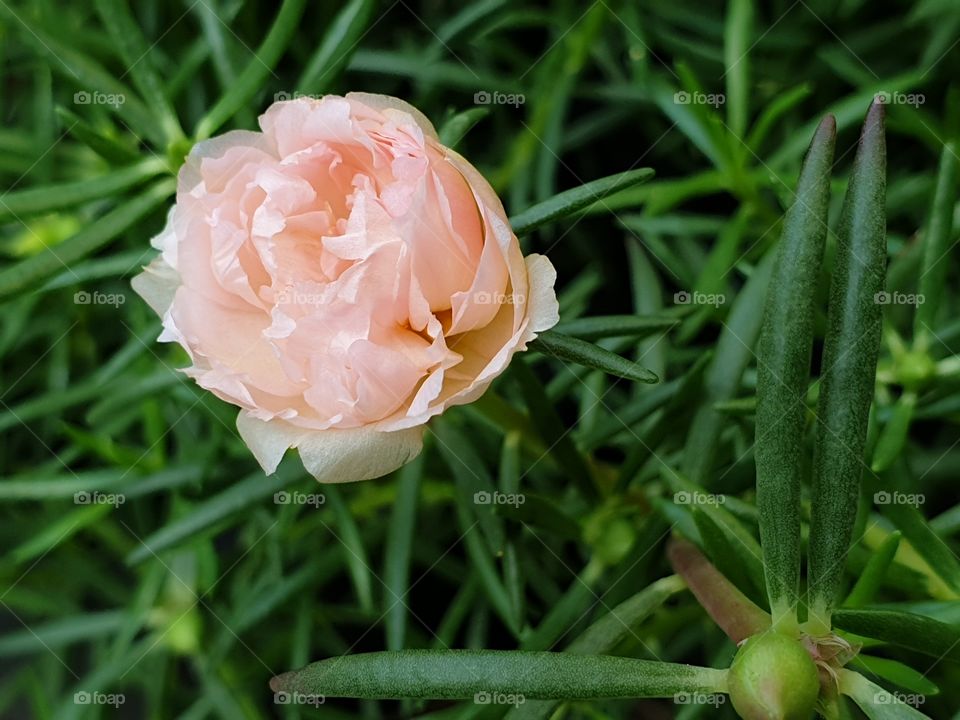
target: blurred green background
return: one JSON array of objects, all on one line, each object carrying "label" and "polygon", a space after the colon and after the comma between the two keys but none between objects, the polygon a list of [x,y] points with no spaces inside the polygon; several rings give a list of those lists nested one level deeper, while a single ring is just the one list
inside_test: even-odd
[{"label": "blurred green background", "polygon": [[[888,102],[890,299],[870,441],[873,463],[849,565],[850,582],[895,526],[927,534],[929,551],[903,546],[877,599],[960,626],[957,475],[960,470],[957,255],[948,221],[949,251],[930,265],[923,244],[940,165],[951,171],[960,107],[952,86],[960,58],[960,8],[953,2],[782,1],[412,2],[202,0],[75,3],[0,1],[0,568],[0,717],[16,718],[500,717],[514,709],[487,704],[328,701],[318,708],[276,704],[269,676],[326,656],[400,647],[564,648],[595,618],[670,572],[662,548],[672,528],[696,535],[693,509],[676,495],[701,488],[726,495],[725,511],[755,539],[752,396],[756,373],[752,351],[764,289],[758,269],[775,244],[803,153],[821,116],[832,111],[840,128],[834,182],[836,215],[863,115],[877,92]],[[175,371],[187,363],[180,349],[155,343],[160,321],[129,288],[172,199],[174,172],[194,136],[256,126],[256,117],[275,99],[355,90],[393,94],[414,104],[491,180],[511,214],[593,178],[650,166],[657,177],[524,238],[525,251],[546,252],[558,269],[562,319],[637,312],[675,319],[668,331],[601,342],[657,372],[662,383],[641,387],[534,355],[522,359],[474,406],[454,409],[433,425],[422,458],[389,478],[345,487],[318,486],[290,456],[275,476],[265,477],[235,434],[235,412]],[[735,650],[685,592],[622,634],[618,654],[725,667]],[[910,682],[933,718],[960,717],[956,658],[880,648],[875,652],[917,669]],[[733,718],[730,706],[618,701],[564,705],[558,712],[569,718]],[[873,497],[871,482],[921,495],[922,520],[904,518]],[[525,496],[522,506],[477,505],[473,493],[496,489]],[[734,580],[756,591],[748,557]],[[833,238],[829,238],[822,289],[825,306]],[[951,194],[939,217],[953,219],[956,199]],[[695,485],[679,486],[667,470],[678,469]],[[924,304],[902,299],[926,291]]]}]

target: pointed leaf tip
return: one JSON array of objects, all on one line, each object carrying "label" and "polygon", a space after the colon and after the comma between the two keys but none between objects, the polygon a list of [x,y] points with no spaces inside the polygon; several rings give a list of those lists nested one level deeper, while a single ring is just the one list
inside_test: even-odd
[{"label": "pointed leaf tip", "polygon": [[886,103],[876,97],[871,104],[866,117],[864,125],[864,132],[870,126],[876,126],[878,123],[882,127],[885,121],[886,111]]},{"label": "pointed leaf tip", "polygon": [[824,136],[831,137],[835,137],[837,129],[836,117],[831,113],[824,116],[819,125],[816,132],[816,136],[819,138]]}]

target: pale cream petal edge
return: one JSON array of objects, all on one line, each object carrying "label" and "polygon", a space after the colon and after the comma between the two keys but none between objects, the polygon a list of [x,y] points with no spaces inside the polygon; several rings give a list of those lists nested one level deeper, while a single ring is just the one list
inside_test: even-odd
[{"label": "pale cream petal edge", "polygon": [[165,316],[172,303],[177,289],[180,283],[179,273],[166,263],[161,255],[156,258],[143,268],[141,273],[132,278],[131,285],[135,292],[144,299],[154,312],[161,318]]},{"label": "pale cream petal edge", "polygon": [[377,478],[389,473],[414,459],[421,451],[424,428],[420,426],[391,432],[381,432],[370,428],[334,429],[319,431],[303,430],[281,420],[264,421],[253,417],[245,411],[241,411],[236,419],[239,433],[267,474],[273,474],[287,449],[297,447],[305,469],[321,483],[335,483],[352,482]]},{"label": "pale cream petal edge", "polygon": [[537,333],[548,330],[559,322],[559,306],[554,286],[556,281],[557,275],[555,268],[547,257],[539,254],[529,254],[525,259],[527,270],[529,299],[527,297],[527,311],[528,323],[525,343],[535,338]]}]

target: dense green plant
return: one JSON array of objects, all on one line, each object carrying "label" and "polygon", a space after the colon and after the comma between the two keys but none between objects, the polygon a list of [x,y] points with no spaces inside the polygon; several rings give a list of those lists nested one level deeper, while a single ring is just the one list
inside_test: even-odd
[{"label": "dense green plant", "polygon": [[[960,13],[946,0],[929,0],[904,13],[867,2],[656,2],[440,3],[218,1],[66,4],[0,1],[0,108],[0,318],[0,716],[47,718],[109,717],[622,718],[640,716],[780,718],[952,718],[960,704],[960,588],[957,421],[960,414],[955,229],[960,102],[951,89]],[[176,173],[193,142],[254,123],[275,98],[359,89],[390,93],[413,102],[496,185],[526,251],[546,252],[558,267],[562,319],[477,402],[432,421],[423,455],[388,478],[350,486],[317,486],[291,457],[266,478],[236,436],[233,411],[174,371],[186,362],[178,349],[155,344],[159,323],[128,288],[173,197]],[[513,104],[478,104],[477,94],[496,92]]]}]

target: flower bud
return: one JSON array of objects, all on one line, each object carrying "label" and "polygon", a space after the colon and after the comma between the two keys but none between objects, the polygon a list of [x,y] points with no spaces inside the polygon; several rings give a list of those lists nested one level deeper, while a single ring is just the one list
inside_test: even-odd
[{"label": "flower bud", "polygon": [[799,641],[783,633],[769,631],[749,638],[741,646],[730,668],[728,683],[732,704],[743,720],[810,720],[814,712],[820,689],[816,664]]}]

